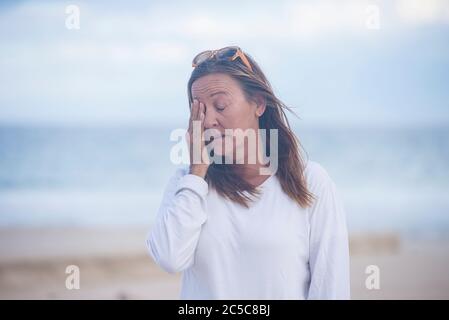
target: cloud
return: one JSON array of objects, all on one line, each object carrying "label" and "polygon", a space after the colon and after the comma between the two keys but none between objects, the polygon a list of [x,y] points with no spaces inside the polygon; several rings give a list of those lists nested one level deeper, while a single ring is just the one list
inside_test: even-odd
[{"label": "cloud", "polygon": [[[350,57],[332,70],[317,70],[323,63],[320,58],[331,60],[347,55],[363,41],[376,41],[378,53],[388,48],[388,35],[395,32],[398,40],[403,34],[412,37],[415,26],[437,26],[447,22],[448,2],[434,0],[424,1],[368,1],[344,0],[334,1],[239,2],[226,2],[178,3],[171,5],[164,2],[139,2],[139,5],[121,6],[104,1],[96,2],[79,1],[81,29],[76,31],[65,29],[65,2],[24,2],[0,12],[0,104],[8,107],[0,108],[0,120],[24,117],[54,118],[61,121],[67,113],[75,118],[89,116],[100,118],[121,117],[128,111],[135,112],[138,117],[149,116],[146,106],[153,103],[159,106],[150,116],[156,121],[163,118],[182,117],[184,109],[173,108],[173,113],[167,114],[164,104],[179,105],[185,102],[185,83],[191,70],[191,58],[199,51],[233,44],[240,45],[257,59],[268,74],[272,73],[286,91],[297,96],[296,71],[307,72],[310,79],[302,85],[310,85],[310,92],[321,92],[320,84],[330,71],[338,78],[338,73],[354,72],[354,59]],[[382,28],[375,38],[366,27],[367,8],[374,3],[379,9]],[[301,61],[310,61],[314,67],[307,69]],[[324,110],[322,105],[313,112],[318,115]],[[331,89],[335,85],[332,79],[326,79]],[[39,104],[39,113],[34,112]],[[371,69],[380,67],[375,65]]]},{"label": "cloud", "polygon": [[408,24],[420,24],[443,23],[449,23],[449,1],[445,0],[396,0],[396,8],[399,16],[402,22]]}]

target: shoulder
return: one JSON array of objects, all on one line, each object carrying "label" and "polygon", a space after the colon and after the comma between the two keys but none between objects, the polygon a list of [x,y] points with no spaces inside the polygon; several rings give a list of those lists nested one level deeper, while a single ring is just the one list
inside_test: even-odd
[{"label": "shoulder", "polygon": [[326,169],[318,163],[310,161],[306,165],[304,175],[305,173],[308,189],[314,196],[314,203],[311,208],[311,212],[318,212],[317,216],[339,216],[343,214],[343,209],[339,197],[336,185]]},{"label": "shoulder", "polygon": [[307,183],[308,189],[313,192],[317,192],[330,185],[334,183],[333,182],[327,170],[320,164],[314,161],[308,160],[305,166],[304,173],[305,178]]}]

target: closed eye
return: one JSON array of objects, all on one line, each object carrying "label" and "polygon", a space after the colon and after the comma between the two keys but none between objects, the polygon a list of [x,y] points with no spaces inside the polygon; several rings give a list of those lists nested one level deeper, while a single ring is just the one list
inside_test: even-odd
[{"label": "closed eye", "polygon": [[221,106],[217,105],[214,107],[218,110],[216,111],[223,111],[226,107],[225,106]]}]

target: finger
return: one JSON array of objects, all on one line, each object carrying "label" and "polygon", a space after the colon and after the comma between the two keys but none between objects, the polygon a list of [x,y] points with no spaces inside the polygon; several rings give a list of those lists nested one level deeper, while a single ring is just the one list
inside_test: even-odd
[{"label": "finger", "polygon": [[[200,111],[201,130],[203,137],[207,136],[206,135],[205,130],[205,112],[206,108],[204,104],[201,104]],[[203,146],[205,146],[205,142],[203,139]]]},{"label": "finger", "polygon": [[189,123],[192,119],[192,114],[193,106],[193,102],[194,101],[190,102],[190,106],[189,111],[190,111],[189,118]]},{"label": "finger", "polygon": [[197,101],[198,100],[194,99],[191,105],[191,109],[189,121],[189,132],[191,132],[193,127],[193,121],[195,120],[195,116],[197,105]]},{"label": "finger", "polygon": [[200,127],[202,135],[204,135],[204,122],[205,116],[204,111],[205,107],[203,103],[200,103],[199,111],[199,115],[198,119],[200,122]]},{"label": "finger", "polygon": [[195,112],[196,104],[196,100],[193,100],[191,111],[191,120],[194,120]]},{"label": "finger", "polygon": [[[204,139],[202,139],[202,162],[205,164],[210,164],[210,160],[208,150],[206,147]],[[200,115],[201,127],[201,131],[203,136],[205,135],[205,131],[204,127],[205,121],[205,110],[206,108],[204,104],[200,104]]]},{"label": "finger", "polygon": [[205,121],[205,114],[204,109],[205,111],[205,106],[203,105],[200,112],[201,130],[202,135],[203,139],[202,140],[202,145],[204,149],[206,145],[205,136],[206,138],[205,125],[204,127]]},{"label": "finger", "polygon": [[189,107],[190,114],[189,117],[189,121],[191,121],[192,120],[193,110],[194,105],[195,101],[195,99],[191,101]]},{"label": "finger", "polygon": [[197,100],[195,100],[194,103],[193,113],[192,116],[193,116],[193,120],[198,120],[199,118],[199,114],[200,102]]},{"label": "finger", "polygon": [[199,116],[199,118],[203,124],[204,121],[205,115],[205,107],[203,103],[200,103]]}]

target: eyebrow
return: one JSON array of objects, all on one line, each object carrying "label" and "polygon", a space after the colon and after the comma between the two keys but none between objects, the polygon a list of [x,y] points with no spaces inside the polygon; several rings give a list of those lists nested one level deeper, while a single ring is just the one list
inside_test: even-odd
[{"label": "eyebrow", "polygon": [[[222,91],[219,91],[212,93],[208,96],[211,97],[212,97],[216,95],[221,94],[229,95],[228,92]],[[195,96],[194,98],[193,96],[193,99],[197,99],[199,98]]]},{"label": "eyebrow", "polygon": [[215,96],[213,95],[223,94],[228,95],[228,93],[224,91],[217,91],[219,92],[215,92],[211,94],[210,93],[210,97]]}]

